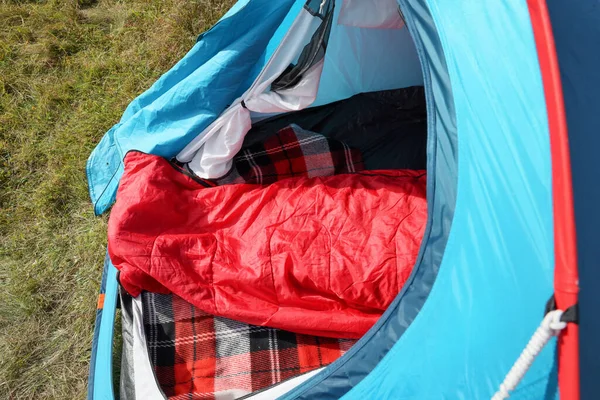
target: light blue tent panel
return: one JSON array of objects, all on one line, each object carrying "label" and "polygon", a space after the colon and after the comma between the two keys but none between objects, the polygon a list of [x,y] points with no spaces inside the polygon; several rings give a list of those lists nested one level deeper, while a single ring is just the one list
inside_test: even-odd
[{"label": "light blue tent panel", "polygon": [[[326,104],[350,97],[361,92],[370,92],[414,86],[423,84],[423,77],[412,39],[407,29],[376,29],[352,27],[337,24],[341,7],[339,1],[334,10],[334,23],[332,27],[317,97],[313,106]],[[385,44],[394,43],[393,51]]]},{"label": "light blue tent panel", "polygon": [[112,370],[113,359],[112,355],[115,319],[118,294],[117,271],[107,256],[105,260],[103,278],[105,281],[104,303],[102,312],[99,320],[96,325],[97,337],[95,337],[95,351],[92,358],[92,364],[90,370],[90,389],[88,392],[88,400],[111,400],[114,398],[113,383],[113,368]]},{"label": "light blue tent panel", "polygon": [[[405,398],[422,399],[439,398],[482,399],[491,397],[541,320],[545,303],[552,293],[554,260],[549,135],[542,81],[526,2],[519,0],[496,2],[442,2],[429,0],[428,5],[441,37],[452,83],[458,130],[458,196],[453,224],[441,267],[434,286],[422,310],[398,342],[367,378],[348,393],[344,399],[385,398]],[[554,346],[548,346],[536,362],[512,398],[517,399],[541,399],[556,397],[556,376],[549,382],[554,362]],[[456,24],[468,14],[469,22]]]}]

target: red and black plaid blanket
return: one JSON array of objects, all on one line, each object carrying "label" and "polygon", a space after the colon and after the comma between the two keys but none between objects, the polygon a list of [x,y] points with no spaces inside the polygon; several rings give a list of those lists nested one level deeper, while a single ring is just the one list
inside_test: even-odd
[{"label": "red and black plaid blanket", "polygon": [[165,295],[144,292],[142,301],[144,310],[144,325],[150,358],[155,370],[158,382],[165,395],[170,399],[231,399],[259,390],[298,375],[331,364],[352,346],[354,340],[313,337],[264,327],[249,325],[208,315],[175,295]]},{"label": "red and black plaid blanket", "polygon": [[[221,178],[209,180],[195,177],[196,180],[208,186],[217,186],[227,184],[251,183],[258,184],[269,184],[285,178],[296,177],[315,177],[357,172],[364,170],[364,165],[360,151],[351,148],[341,141],[331,139],[316,133],[304,130],[296,125],[291,125],[282,129],[263,142],[252,145],[242,149],[232,160],[232,167],[229,173]],[[190,175],[195,175],[184,165],[177,166],[184,172]]]},{"label": "red and black plaid blanket", "polygon": [[[149,351],[159,384],[167,397],[171,399],[215,399],[240,397],[306,372],[328,365],[337,359],[354,344],[354,340],[315,337],[247,324],[208,315],[175,295],[143,293],[144,323]],[[226,176],[215,180],[194,179],[208,186],[244,183],[267,184],[291,177],[314,177],[356,172],[365,170],[360,150],[352,149],[342,142],[291,125],[281,130],[265,141],[242,149],[233,159],[232,168]],[[175,165],[184,173],[191,174],[184,165]]]}]

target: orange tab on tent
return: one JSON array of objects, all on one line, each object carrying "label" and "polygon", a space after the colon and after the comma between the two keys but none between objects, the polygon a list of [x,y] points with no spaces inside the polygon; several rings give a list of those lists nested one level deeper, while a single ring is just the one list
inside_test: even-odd
[{"label": "orange tab on tent", "polygon": [[105,294],[99,294],[97,305],[97,309],[103,309],[104,304]]}]

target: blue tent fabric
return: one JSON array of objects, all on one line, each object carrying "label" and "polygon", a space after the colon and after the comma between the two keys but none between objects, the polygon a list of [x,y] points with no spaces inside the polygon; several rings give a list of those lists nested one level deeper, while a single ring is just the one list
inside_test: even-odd
[{"label": "blue tent fabric", "polygon": [[582,0],[574,2],[566,2],[558,0],[548,0],[548,6],[554,34],[563,88],[570,146],[573,190],[574,195],[580,289],[579,298],[580,321],[579,326],[580,368],[580,391],[582,399],[596,399],[600,390],[600,340],[600,320],[596,317],[600,308],[600,297],[597,292],[597,282],[600,282],[600,269],[597,264],[600,259],[600,248],[597,242],[600,214],[597,209],[600,202],[600,186],[594,183],[600,178],[600,167],[597,161],[597,151],[600,147],[600,98],[597,91],[600,85],[600,4],[594,0]]},{"label": "blue tent fabric", "polygon": [[100,293],[104,295],[104,304],[103,309],[97,311],[96,321],[92,349],[92,355],[90,365],[90,372],[88,386],[88,400],[112,400],[114,397],[112,367],[112,357],[114,329],[118,292],[117,271],[110,261],[108,254],[105,258],[102,279],[102,284]]},{"label": "blue tent fabric", "polygon": [[[92,399],[95,385],[96,369],[96,364],[98,356],[98,343],[100,332],[100,327],[103,316],[104,307],[98,307],[96,311],[94,335],[92,341],[92,347],[90,363],[90,367],[88,381],[88,399]],[[105,258],[103,269],[99,294],[100,296],[105,295],[107,282],[108,268],[108,264]]]},{"label": "blue tent fabric", "polygon": [[96,214],[102,214],[114,202],[119,179],[123,172],[122,159],[127,152],[133,149],[166,157],[173,157],[190,141],[207,127],[229,104],[243,93],[248,87],[240,84],[247,81],[251,72],[258,73],[262,66],[256,67],[267,58],[263,54],[269,42],[277,39],[274,35],[295,0],[245,0],[223,18],[211,29],[204,34],[188,54],[148,90],[129,105],[120,122],[107,132],[89,158],[87,165],[89,191]]},{"label": "blue tent fabric", "polygon": [[[541,321],[544,303],[553,291],[553,267],[554,263],[550,152],[544,94],[527,4],[518,0],[498,2],[441,2],[429,0],[427,4],[439,33],[446,58],[453,92],[458,130],[458,181],[456,211],[441,267],[432,290],[419,314],[390,351],[368,376],[346,394],[345,399],[382,398],[446,398],[477,399],[490,398]],[[555,386],[548,384],[553,373],[555,344],[544,350],[512,397],[516,399],[545,399],[556,397]],[[469,24],[455,25],[465,15],[469,15]]]},{"label": "blue tent fabric", "polygon": [[[543,84],[526,0],[507,0],[500,2],[456,2],[429,0],[398,0],[421,64],[428,105],[428,185],[429,219],[418,261],[405,287],[377,324],[353,348],[331,366],[286,394],[283,399],[446,398],[475,399],[491,397],[543,317],[544,304],[553,292],[554,245],[552,211],[552,183],[549,134]],[[108,132],[87,161],[90,190],[96,213],[102,213],[113,203],[122,169],[121,159],[128,150],[134,149],[172,158],[248,88],[269,59],[307,0],[242,0],[213,28],[203,35],[185,58],[128,107],[120,122]],[[573,41],[584,41],[585,31],[575,30],[557,35],[573,152],[580,151],[582,162],[574,161],[574,171],[585,171],[594,151],[573,146],[585,146],[597,121],[584,115],[596,115],[597,101],[588,88],[584,96],[580,90],[587,82],[595,82],[600,59],[589,57],[589,69],[580,77],[575,76],[578,66],[568,59]],[[115,270],[107,259],[106,297],[115,301],[102,313],[94,362],[93,399],[110,398],[110,357],[117,283]],[[555,341],[540,355],[512,398],[519,399],[552,399],[557,397]],[[593,177],[575,179],[575,201],[587,213],[592,212],[599,196],[585,199],[582,193]],[[596,254],[594,244],[585,241],[578,254],[589,266],[581,271],[592,278],[598,273],[592,266]],[[576,18],[567,13],[560,17],[554,12],[557,32],[568,31]],[[585,216],[578,212],[578,235],[583,226],[587,235],[598,223],[579,224]],[[582,340],[598,330],[591,322],[587,331],[582,327]],[[589,31],[600,18],[600,11],[589,17]],[[333,100],[349,94],[328,93]],[[589,40],[585,51],[591,52],[595,42]],[[308,3],[317,9],[321,1],[312,0]]]}]

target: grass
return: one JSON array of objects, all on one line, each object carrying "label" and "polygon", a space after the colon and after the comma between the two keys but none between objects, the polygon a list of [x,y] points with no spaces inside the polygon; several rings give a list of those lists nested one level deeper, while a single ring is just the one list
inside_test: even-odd
[{"label": "grass", "polygon": [[85,160],[105,131],[118,121],[127,104],[174,64],[193,44],[198,34],[207,29],[233,4],[234,0],[130,0],[12,1],[0,0],[0,399],[85,399],[94,318],[103,257],[106,250],[106,217],[94,217],[88,197],[85,172]]}]

